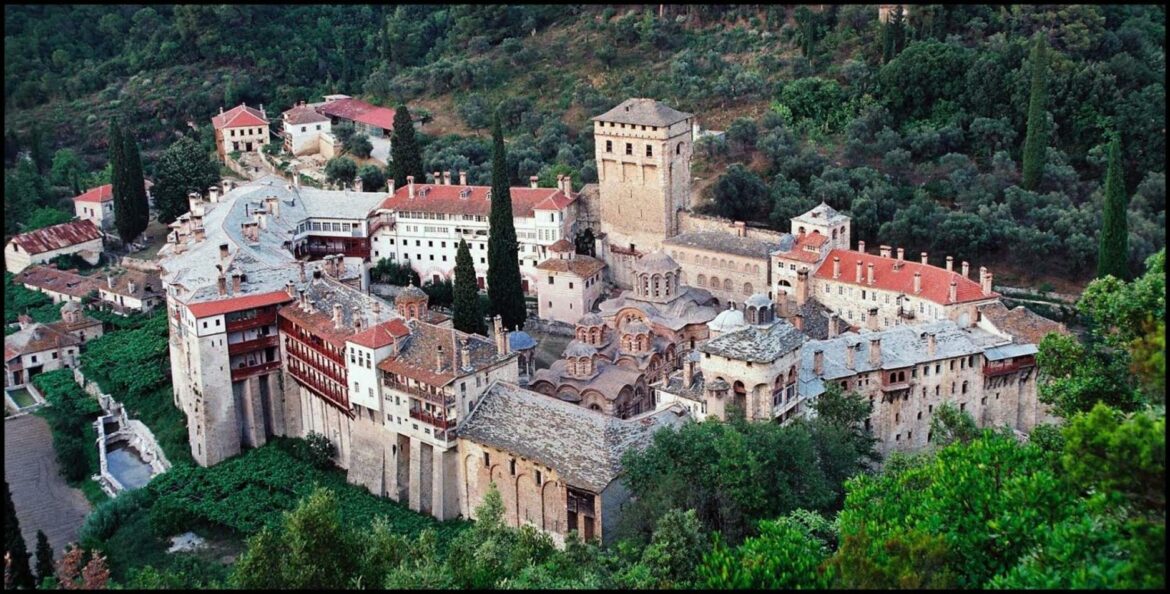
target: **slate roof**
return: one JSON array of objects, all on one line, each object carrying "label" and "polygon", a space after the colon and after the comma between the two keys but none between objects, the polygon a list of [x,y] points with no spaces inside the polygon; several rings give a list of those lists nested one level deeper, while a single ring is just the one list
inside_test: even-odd
[{"label": "slate roof", "polygon": [[581,278],[586,278],[593,275],[605,267],[605,263],[599,259],[591,257],[587,255],[576,255],[571,259],[551,258],[543,261],[536,265],[537,269],[560,273],[565,272],[570,272]]},{"label": "slate roof", "polygon": [[220,129],[250,126],[257,126],[268,125],[268,121],[264,113],[258,110],[241,103],[240,105],[216,115],[212,117],[212,121],[214,129]]},{"label": "slate roof", "polygon": [[612,319],[622,308],[633,307],[641,311],[655,324],[677,331],[690,324],[705,324],[715,318],[719,312],[714,306],[710,305],[714,299],[707,290],[680,284],[682,292],[669,302],[659,303],[638,299],[633,290],[625,290],[617,297],[603,301],[598,307],[603,317]]},{"label": "slate roof", "polygon": [[680,268],[676,261],[672,258],[663,250],[658,250],[641,256],[633,265],[635,272],[644,273],[664,273],[677,271]]},{"label": "slate roof", "polygon": [[14,277],[14,283],[80,298],[85,296],[91,291],[96,291],[101,286],[97,279],[80,275],[73,272],[59,270],[51,266],[36,265],[25,269]]},{"label": "slate roof", "polygon": [[5,337],[5,362],[9,361],[23,354],[30,354],[55,349],[60,347],[80,345],[79,339],[50,325],[35,323],[27,327]]},{"label": "slate roof", "polygon": [[[150,297],[165,297],[165,292],[161,280],[160,273],[147,271],[133,270],[127,270],[121,274],[114,277],[114,285],[111,289],[108,284],[103,284],[99,287],[108,292],[141,300]],[[134,283],[134,291],[130,290],[130,282]]]},{"label": "slate roof", "polygon": [[282,113],[283,120],[290,125],[298,125],[311,124],[331,121],[328,117],[319,113],[311,107],[303,104],[294,107]]},{"label": "slate roof", "polygon": [[699,346],[701,351],[733,359],[761,363],[770,363],[782,356],[800,347],[808,338],[788,322],[780,320],[768,327],[750,326],[720,336],[710,340]]},{"label": "slate roof", "polygon": [[715,231],[694,231],[680,234],[662,241],[663,245],[672,245],[688,247],[742,256],[768,259],[772,252],[780,249],[782,244],[769,242],[749,237],[741,237],[731,233]]},{"label": "slate roof", "polygon": [[[471,186],[435,184],[425,184],[415,182],[415,198],[410,198],[409,186],[396,188],[395,193],[384,200],[378,208],[404,212],[416,212],[488,216],[490,212],[490,186]],[[557,188],[511,187],[510,192],[514,217],[533,217],[536,210],[561,211],[573,202],[574,198],[567,196]]]},{"label": "slate roof", "polygon": [[680,408],[672,408],[622,420],[501,382],[494,382],[457,429],[459,438],[496,448],[536,461],[553,469],[570,485],[600,494],[622,472],[621,457],[629,449],[649,446],[654,432],[667,427],[676,427],[690,419]]},{"label": "slate roof", "polygon": [[1064,324],[1046,318],[1032,311],[1021,305],[1009,310],[1002,302],[998,301],[990,304],[979,306],[978,310],[988,322],[998,330],[1011,336],[1020,342],[1033,343],[1037,344],[1049,333],[1054,332],[1067,335],[1068,331]]},{"label": "slate roof", "polygon": [[42,253],[66,248],[101,238],[102,234],[92,221],[85,219],[60,224],[17,235],[11,238],[10,243],[14,243],[30,255]]},{"label": "slate roof", "polygon": [[[378,364],[379,369],[415,379],[429,385],[441,387],[457,378],[480,371],[502,360],[493,341],[478,335],[465,333],[415,320],[409,320],[410,335],[400,343],[399,352]],[[464,339],[469,342],[471,363],[460,361],[460,369],[454,368],[454,357],[460,354]],[[504,357],[517,357],[513,352]]]},{"label": "slate roof", "polygon": [[[989,295],[984,295],[980,284],[956,272],[949,272],[942,268],[923,264],[919,261],[905,260],[858,252],[853,250],[833,249],[814,273],[817,279],[832,280],[860,287],[868,287],[868,265],[873,263],[875,281],[872,287],[876,289],[901,293],[909,297],[927,300],[944,305],[949,305],[949,287],[951,280],[957,281],[957,303],[987,300],[999,297],[994,291]],[[840,257],[841,277],[833,280],[833,261],[834,257]],[[915,294],[913,288],[913,280],[915,272],[921,273],[921,293]],[[860,283],[856,282],[856,261],[862,261],[862,279]],[[901,262],[900,268],[894,268]]]},{"label": "slate roof", "polygon": [[682,120],[693,117],[693,114],[678,111],[656,100],[647,98],[630,98],[603,114],[592,118],[593,121],[597,121],[656,126],[668,126]]},{"label": "slate roof", "polygon": [[819,225],[831,225],[844,223],[849,220],[849,217],[843,215],[824,202],[805,213],[791,219],[796,222],[802,222]]},{"label": "slate roof", "polygon": [[515,351],[525,350],[537,347],[537,341],[531,337],[528,333],[521,331],[513,331],[508,333],[508,342],[510,350]]}]

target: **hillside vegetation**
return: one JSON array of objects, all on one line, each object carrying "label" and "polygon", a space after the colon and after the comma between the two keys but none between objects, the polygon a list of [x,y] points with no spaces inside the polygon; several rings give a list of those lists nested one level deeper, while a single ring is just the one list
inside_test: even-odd
[{"label": "hillside vegetation", "polygon": [[[1041,278],[1077,288],[1094,272],[1109,135],[1119,133],[1128,206],[1130,272],[1165,243],[1165,10],[1156,6],[914,6],[904,19],[881,24],[874,6],[827,7],[821,12],[793,6],[284,6],[10,6],[5,8],[5,121],[8,164],[24,149],[43,162],[42,176],[55,149],[73,148],[91,172],[104,166],[107,119],[118,113],[141,142],[148,172],[158,152],[181,134],[194,134],[210,147],[209,117],[227,104],[264,104],[271,118],[298,101],[340,91],[386,106],[406,102],[424,114],[425,170],[467,170],[472,183],[489,182],[487,131],[494,111],[503,116],[514,183],[536,174],[546,183],[567,172],[579,185],[596,179],[589,119],[629,97],[653,97],[697,116],[702,127],[728,133],[698,146],[695,169],[705,209],[783,229],[788,217],[823,200],[854,217],[856,237],[997,267],[999,281],[1028,283]],[[1033,47],[1038,37],[1046,50],[1040,95],[1033,101]],[[1037,149],[1023,155],[1031,118]],[[42,192],[34,203],[50,205],[62,192]],[[1029,165],[1038,181],[1023,183]]]}]

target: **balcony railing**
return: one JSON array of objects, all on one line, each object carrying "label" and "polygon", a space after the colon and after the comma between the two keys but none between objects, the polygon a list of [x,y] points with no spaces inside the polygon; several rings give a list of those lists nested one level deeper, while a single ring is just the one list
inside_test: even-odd
[{"label": "balcony railing", "polygon": [[231,371],[231,380],[235,381],[256,375],[262,374],[279,368],[281,361],[269,361],[271,362],[262,363],[249,366],[233,368]]},{"label": "balcony railing", "polygon": [[228,342],[228,353],[232,355],[248,352],[263,348],[279,346],[279,337],[275,335],[269,335],[250,340],[233,343]]},{"label": "balcony railing", "polygon": [[[317,371],[342,384],[347,384],[347,377],[342,373],[338,373],[330,366],[321,364],[314,361],[312,355],[321,353],[313,349],[310,349],[295,341],[286,340],[286,353],[300,362],[305,366]],[[326,357],[330,360],[336,362],[330,357]],[[342,363],[340,368],[345,369]]]},{"label": "balcony railing", "polygon": [[905,390],[909,390],[911,386],[908,382],[902,382],[886,383],[882,385],[881,390],[888,393],[892,392],[896,392]]},{"label": "balcony railing", "polygon": [[412,386],[402,382],[398,382],[391,380],[383,379],[383,385],[388,388],[418,397],[431,403],[446,407],[455,404],[455,396],[446,396],[440,393],[433,393],[427,390]]},{"label": "balcony railing", "polygon": [[298,348],[302,349],[306,352],[312,352],[328,359],[336,363],[340,366],[344,368],[346,364],[345,358],[342,354],[327,349],[324,344],[319,347],[296,338],[291,330],[282,328],[285,333],[286,341],[286,347],[291,348]]},{"label": "balcony railing", "polygon": [[348,411],[349,407],[348,399],[345,389],[336,385],[331,385],[310,376],[308,372],[302,370],[298,367],[293,365],[289,365],[289,373],[296,381],[309,389],[327,401],[338,406],[343,410]]},{"label": "balcony railing", "polygon": [[410,417],[424,422],[438,428],[445,430],[455,427],[456,423],[454,420],[449,420],[443,417],[432,414],[422,410],[414,409],[409,409],[409,415]]},{"label": "balcony railing", "polygon": [[249,318],[232,320],[227,320],[225,326],[227,332],[239,331],[264,326],[276,324],[277,318],[275,309],[270,311],[261,313]]},{"label": "balcony railing", "polygon": [[1033,360],[1025,360],[1023,361],[1014,361],[1011,363],[999,365],[987,364],[983,365],[983,372],[985,376],[994,376],[1010,374],[1020,370],[1021,369],[1034,367],[1035,364]]}]

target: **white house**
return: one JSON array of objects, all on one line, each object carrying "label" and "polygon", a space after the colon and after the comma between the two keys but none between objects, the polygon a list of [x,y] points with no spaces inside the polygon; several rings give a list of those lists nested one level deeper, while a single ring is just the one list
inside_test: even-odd
[{"label": "white house", "polygon": [[90,220],[80,220],[60,224],[17,235],[10,239],[5,248],[5,262],[7,270],[15,274],[34,264],[47,262],[58,256],[68,254],[77,254],[91,264],[97,264],[103,247],[102,241],[103,235],[96,225]]}]

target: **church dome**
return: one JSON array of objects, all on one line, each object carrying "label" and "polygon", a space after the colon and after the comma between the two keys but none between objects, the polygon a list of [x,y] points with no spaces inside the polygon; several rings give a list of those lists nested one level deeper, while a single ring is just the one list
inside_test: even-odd
[{"label": "church dome", "polygon": [[664,251],[659,250],[643,256],[635,262],[634,267],[636,272],[648,274],[673,272],[679,269],[678,263]]},{"label": "church dome", "polygon": [[591,357],[597,353],[596,349],[592,346],[577,340],[573,340],[568,345],[562,354],[562,356],[568,358]]},{"label": "church dome", "polygon": [[626,324],[624,330],[626,333],[637,334],[648,333],[650,330],[646,324],[639,320],[632,320]]},{"label": "church dome", "polygon": [[513,331],[508,334],[509,349],[513,351],[521,351],[536,347],[538,343],[528,334],[522,331]]},{"label": "church dome", "polygon": [[745,325],[745,318],[741,311],[734,309],[727,309],[716,316],[715,319],[707,324],[710,330],[722,333],[726,333],[741,328]]},{"label": "church dome", "polygon": [[764,294],[760,293],[752,294],[745,302],[745,306],[752,307],[770,307],[772,303],[771,299]]},{"label": "church dome", "polygon": [[427,295],[423,290],[412,283],[407,287],[399,291],[396,299],[401,300],[417,300],[426,299]]},{"label": "church dome", "polygon": [[577,325],[586,326],[598,326],[604,323],[599,314],[591,312],[581,317]]}]

